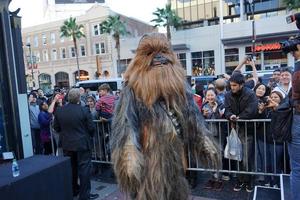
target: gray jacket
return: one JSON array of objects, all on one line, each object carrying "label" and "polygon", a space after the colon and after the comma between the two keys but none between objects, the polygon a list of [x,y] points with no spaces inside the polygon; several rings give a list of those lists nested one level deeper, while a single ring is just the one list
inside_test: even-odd
[{"label": "gray jacket", "polygon": [[37,129],[41,128],[40,127],[38,120],[38,116],[40,112],[39,106],[35,103],[33,104],[29,104],[29,112],[30,124],[31,128]]}]

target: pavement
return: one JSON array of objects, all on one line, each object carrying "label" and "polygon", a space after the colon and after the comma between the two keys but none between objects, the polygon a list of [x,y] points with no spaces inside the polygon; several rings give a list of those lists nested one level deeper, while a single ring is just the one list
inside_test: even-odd
[{"label": "pavement", "polygon": [[[96,199],[99,200],[125,200],[130,198],[126,198],[126,195],[121,193],[118,189],[117,185],[116,184],[112,184],[96,181],[92,181],[92,193],[96,193],[99,194],[99,198]],[[196,196],[190,196],[189,200],[217,200],[215,199],[202,197]]]},{"label": "pavement", "polygon": [[[223,189],[220,191],[205,189],[204,188],[205,183],[211,178],[211,173],[203,172],[197,172],[197,186],[191,190],[191,195],[188,200],[244,200],[248,200],[253,199],[253,193],[248,193],[244,190],[237,192],[233,192],[233,188],[236,181],[234,177],[229,181],[225,181]],[[129,199],[126,195],[121,193],[118,188],[115,178],[111,169],[108,165],[102,169],[102,172],[93,176],[92,185],[92,191],[90,192],[99,194],[99,198],[96,200],[125,200]]]}]

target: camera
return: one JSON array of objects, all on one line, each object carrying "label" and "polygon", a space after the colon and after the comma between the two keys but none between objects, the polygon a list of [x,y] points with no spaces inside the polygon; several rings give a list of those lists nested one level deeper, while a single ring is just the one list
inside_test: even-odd
[{"label": "camera", "polygon": [[263,102],[261,103],[268,104],[269,101],[267,96],[265,97],[263,97],[262,101]]},{"label": "camera", "polygon": [[[282,49],[285,54],[286,52],[286,54],[293,51],[297,51],[297,45],[300,44],[300,34],[298,34],[298,35],[285,41],[281,42],[280,43]],[[296,21],[296,25],[299,30],[300,28],[300,13],[296,13],[296,14],[286,17],[286,21],[288,24]]]},{"label": "camera", "polygon": [[298,49],[297,50],[297,45],[300,44],[300,35],[298,35],[295,37],[280,43],[281,45],[281,47],[284,53],[286,53],[286,54],[293,51],[297,51]]}]

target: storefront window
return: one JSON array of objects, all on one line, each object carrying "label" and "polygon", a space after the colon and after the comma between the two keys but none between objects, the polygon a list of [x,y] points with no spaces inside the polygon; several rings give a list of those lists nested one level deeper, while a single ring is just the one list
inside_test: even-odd
[{"label": "storefront window", "polygon": [[[257,70],[274,70],[274,69],[287,66],[287,55],[285,54],[280,50],[269,50],[267,51],[262,51],[256,52],[256,66]],[[252,55],[252,48],[250,47],[246,47],[246,55]],[[246,71],[252,71],[252,70],[251,66],[246,65]]]},{"label": "storefront window", "polygon": [[267,52],[264,52],[264,69],[267,70],[271,70],[282,67],[286,67],[287,65],[287,55],[281,51],[271,51]]},{"label": "storefront window", "polygon": [[183,68],[186,70],[186,53],[179,53],[178,52],[177,57],[179,60]]},{"label": "storefront window", "polygon": [[39,87],[46,93],[50,91],[51,89],[51,76],[48,74],[43,73],[41,74],[40,74],[38,78],[40,79],[38,79],[39,81]]},{"label": "storefront window", "polygon": [[231,74],[236,67],[239,63],[239,49],[237,48],[232,48],[230,49],[225,49],[225,70],[227,74]]},{"label": "storefront window", "polygon": [[205,51],[201,52],[193,52],[191,53],[192,61],[192,72],[193,76],[210,75],[214,75],[215,73],[215,68],[214,55],[214,51]]}]

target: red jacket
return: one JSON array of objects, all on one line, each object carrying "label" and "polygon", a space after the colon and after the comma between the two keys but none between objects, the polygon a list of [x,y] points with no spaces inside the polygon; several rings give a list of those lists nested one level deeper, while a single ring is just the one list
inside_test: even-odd
[{"label": "red jacket", "polygon": [[196,94],[194,94],[194,100],[198,106],[198,107],[201,112],[202,104],[202,97]]}]

